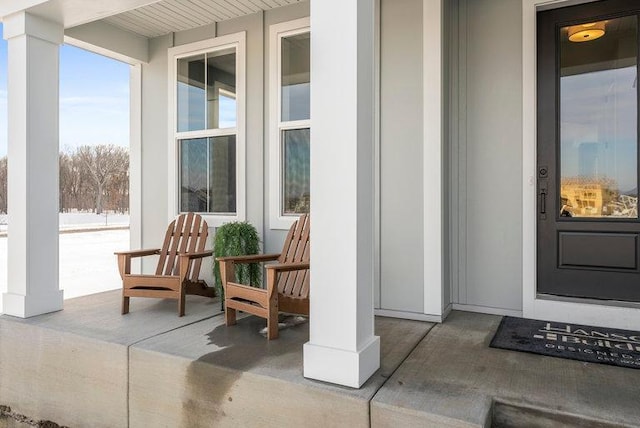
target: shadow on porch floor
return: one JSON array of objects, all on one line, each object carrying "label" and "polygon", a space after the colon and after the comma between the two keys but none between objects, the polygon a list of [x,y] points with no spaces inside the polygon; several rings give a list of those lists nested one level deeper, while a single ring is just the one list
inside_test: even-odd
[{"label": "shadow on porch floor", "polygon": [[489,342],[499,322],[498,316],[455,312],[441,325],[377,317],[375,333],[381,336],[381,369],[360,389],[350,389],[302,378],[302,346],[308,339],[308,323],[281,331],[280,339],[268,342],[259,332],[265,321],[250,317],[240,319],[237,326],[225,328],[219,302],[189,295],[186,317],[176,317],[176,302],[133,298],[130,315],[119,315],[120,291],[116,291],[68,300],[63,311],[23,320],[6,316],[0,317],[0,403],[34,419],[45,419],[69,426],[116,427],[280,426],[331,427],[337,426],[374,427],[422,426],[445,427],[564,426],[589,427],[638,426],[640,422],[640,370],[601,365],[489,348]]}]

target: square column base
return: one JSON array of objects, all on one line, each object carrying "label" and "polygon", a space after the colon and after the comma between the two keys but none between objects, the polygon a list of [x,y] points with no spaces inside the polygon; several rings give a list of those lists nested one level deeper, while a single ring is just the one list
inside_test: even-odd
[{"label": "square column base", "polygon": [[373,374],[380,366],[380,336],[374,336],[362,349],[356,352],[323,346],[307,342],[304,346],[303,352],[304,356],[304,377],[355,388],[361,387]]},{"label": "square column base", "polygon": [[58,290],[52,293],[33,295],[22,295],[11,293],[3,293],[3,314],[22,318],[26,318],[42,314],[58,311],[63,309],[63,290]]}]

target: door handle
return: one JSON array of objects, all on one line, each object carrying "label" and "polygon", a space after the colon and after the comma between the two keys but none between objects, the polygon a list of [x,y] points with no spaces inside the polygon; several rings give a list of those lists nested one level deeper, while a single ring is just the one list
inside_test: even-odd
[{"label": "door handle", "polygon": [[540,213],[542,219],[546,218],[546,199],[548,191],[547,183],[547,179],[541,179],[538,183],[540,199],[539,208],[539,215]]}]

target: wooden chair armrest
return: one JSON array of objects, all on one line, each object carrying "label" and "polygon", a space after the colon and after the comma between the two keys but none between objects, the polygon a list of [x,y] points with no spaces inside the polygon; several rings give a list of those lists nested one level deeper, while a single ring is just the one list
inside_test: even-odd
[{"label": "wooden chair armrest", "polygon": [[190,259],[195,259],[207,257],[213,255],[213,250],[210,250],[206,251],[197,252],[185,253],[179,253],[178,256],[180,257],[184,257]]},{"label": "wooden chair armrest", "polygon": [[115,252],[114,254],[120,256],[120,255],[132,257],[139,257],[151,255],[156,255],[160,253],[160,249],[143,249],[141,250],[123,251],[119,252]]},{"label": "wooden chair armrest", "polygon": [[277,272],[283,272],[299,270],[305,270],[310,268],[310,264],[307,262],[302,262],[298,263],[294,263],[274,264],[264,266],[268,270],[274,270]]},{"label": "wooden chair armrest", "polygon": [[275,260],[279,258],[281,254],[265,254],[263,255],[257,255],[235,256],[230,256],[220,257],[216,258],[216,261],[223,262],[232,262],[240,264],[243,263],[255,263]]},{"label": "wooden chair armrest", "polygon": [[114,253],[117,257],[118,263],[118,267],[121,278],[124,280],[125,275],[129,275],[131,272],[131,259],[133,258],[159,254],[161,249],[144,249],[142,250],[137,250],[116,252]]}]

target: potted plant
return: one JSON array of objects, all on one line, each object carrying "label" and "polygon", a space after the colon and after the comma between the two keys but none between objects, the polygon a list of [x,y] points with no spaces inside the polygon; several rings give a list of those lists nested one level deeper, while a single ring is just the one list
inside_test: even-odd
[{"label": "potted plant", "polygon": [[[236,256],[258,254],[260,250],[259,246],[260,242],[259,236],[255,227],[247,222],[229,222],[216,229],[214,241],[214,257]],[[261,272],[260,265],[256,263],[249,264],[238,264],[235,269],[236,281],[242,284],[259,287],[261,282]],[[224,309],[224,292],[220,275],[219,261],[214,261],[214,272],[215,286],[221,298],[221,304]]]}]

